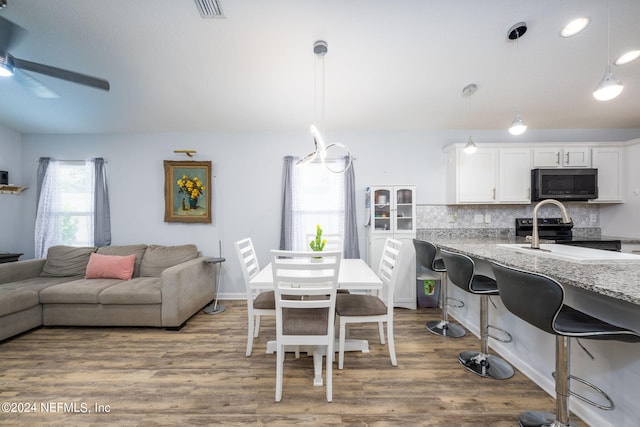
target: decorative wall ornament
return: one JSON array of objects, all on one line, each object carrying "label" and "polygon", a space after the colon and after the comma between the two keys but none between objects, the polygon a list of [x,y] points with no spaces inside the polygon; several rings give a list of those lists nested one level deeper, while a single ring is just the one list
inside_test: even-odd
[{"label": "decorative wall ornament", "polygon": [[164,222],[208,223],[212,223],[211,206],[212,198],[211,188],[212,184],[211,177],[211,161],[174,161],[164,160],[165,178],[165,209]]}]

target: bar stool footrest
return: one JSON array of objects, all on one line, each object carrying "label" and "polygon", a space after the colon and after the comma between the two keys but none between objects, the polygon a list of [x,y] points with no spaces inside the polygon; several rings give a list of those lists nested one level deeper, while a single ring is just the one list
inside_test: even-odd
[{"label": "bar stool footrest", "polygon": [[[604,391],[593,384],[579,377],[569,375],[569,379],[577,381],[590,388],[595,392],[606,400],[609,404],[608,406],[602,405],[587,398],[579,394],[574,392],[569,388],[569,394],[574,397],[579,399],[586,403],[596,407],[602,410],[612,410],[616,407],[613,401]],[[552,376],[555,380],[557,380],[555,371],[554,373],[553,371]]]},{"label": "bar stool footrest", "polygon": [[512,342],[513,338],[511,334],[507,331],[504,329],[491,325],[489,325],[488,328],[499,332],[505,335],[506,338],[501,337],[489,334],[487,335],[491,338],[503,343],[508,343]]},{"label": "bar stool footrest", "polygon": [[461,327],[450,322],[447,322],[443,320],[438,321],[430,321],[426,323],[426,329],[434,334],[445,337],[456,338],[462,337],[466,335],[466,331]]},{"label": "bar stool footrest", "polygon": [[507,379],[512,377],[515,372],[512,366],[502,359],[496,356],[475,351],[464,351],[459,354],[459,361],[466,369],[483,377],[497,379]]},{"label": "bar stool footrest", "polygon": [[[464,302],[460,300],[455,298],[448,297],[447,296],[446,301],[447,306],[455,308],[461,308],[465,307],[465,303]],[[455,302],[457,304],[453,304],[449,303],[450,300]]]}]

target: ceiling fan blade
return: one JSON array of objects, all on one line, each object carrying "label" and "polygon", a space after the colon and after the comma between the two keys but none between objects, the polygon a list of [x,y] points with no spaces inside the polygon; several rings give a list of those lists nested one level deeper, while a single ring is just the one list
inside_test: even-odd
[{"label": "ceiling fan blade", "polygon": [[15,45],[20,38],[26,34],[26,30],[10,21],[0,16],[0,56],[6,56],[7,52]]},{"label": "ceiling fan blade", "polygon": [[26,73],[20,70],[15,70],[13,77],[16,81],[31,92],[38,97],[43,98],[57,98],[60,96],[44,84]]},{"label": "ceiling fan blade", "polygon": [[54,67],[12,57],[15,68],[33,72],[68,81],[108,91],[110,90],[110,83],[106,80]]}]

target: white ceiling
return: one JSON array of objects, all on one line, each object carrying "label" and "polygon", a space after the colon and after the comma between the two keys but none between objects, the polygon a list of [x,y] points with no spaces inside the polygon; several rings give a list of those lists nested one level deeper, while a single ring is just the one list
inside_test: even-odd
[{"label": "white ceiling", "polygon": [[[314,111],[315,56],[311,48],[316,40],[327,40],[330,49],[325,57],[325,128],[331,130],[392,130],[507,129],[516,112],[516,62],[520,93],[520,111],[531,129],[640,128],[640,60],[613,69],[626,86],[621,96],[609,102],[596,101],[591,94],[604,73],[607,61],[607,0],[221,0],[226,19],[202,19],[193,0],[8,0],[8,5],[0,14],[29,31],[11,52],[15,57],[108,79],[112,90],[106,92],[36,74],[30,74],[62,96],[56,99],[40,99],[10,78],[0,78],[0,124],[23,133],[80,133],[226,131],[288,131],[305,129],[319,117]],[[640,0],[611,0],[611,57],[631,48],[640,49]],[[565,39],[557,35],[564,24],[581,14],[591,19],[590,27],[576,37]],[[506,39],[509,27],[525,20],[529,30],[517,44]],[[469,100],[462,95],[463,86],[475,82],[479,89]]]}]

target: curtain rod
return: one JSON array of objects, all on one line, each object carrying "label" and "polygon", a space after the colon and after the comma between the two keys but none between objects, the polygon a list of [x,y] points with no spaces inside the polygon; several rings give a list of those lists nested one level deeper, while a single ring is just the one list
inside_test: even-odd
[{"label": "curtain rod", "polygon": [[[51,160],[67,162],[84,162],[88,160],[91,160],[99,157],[93,157],[95,158],[81,159],[63,159],[51,158]],[[108,163],[108,159],[104,159],[104,163]],[[35,159],[38,161],[42,158],[41,157],[39,157]]]},{"label": "curtain rod", "polygon": [[[347,156],[344,156],[340,157],[327,157],[326,156],[325,161],[332,161],[345,160],[343,159]],[[310,162],[311,163],[321,163],[321,160],[317,158]],[[285,157],[293,157],[294,159],[298,159],[301,157],[293,156],[286,156],[282,158],[285,159],[287,158]],[[356,157],[352,157],[352,160],[356,160],[357,159]]]}]

